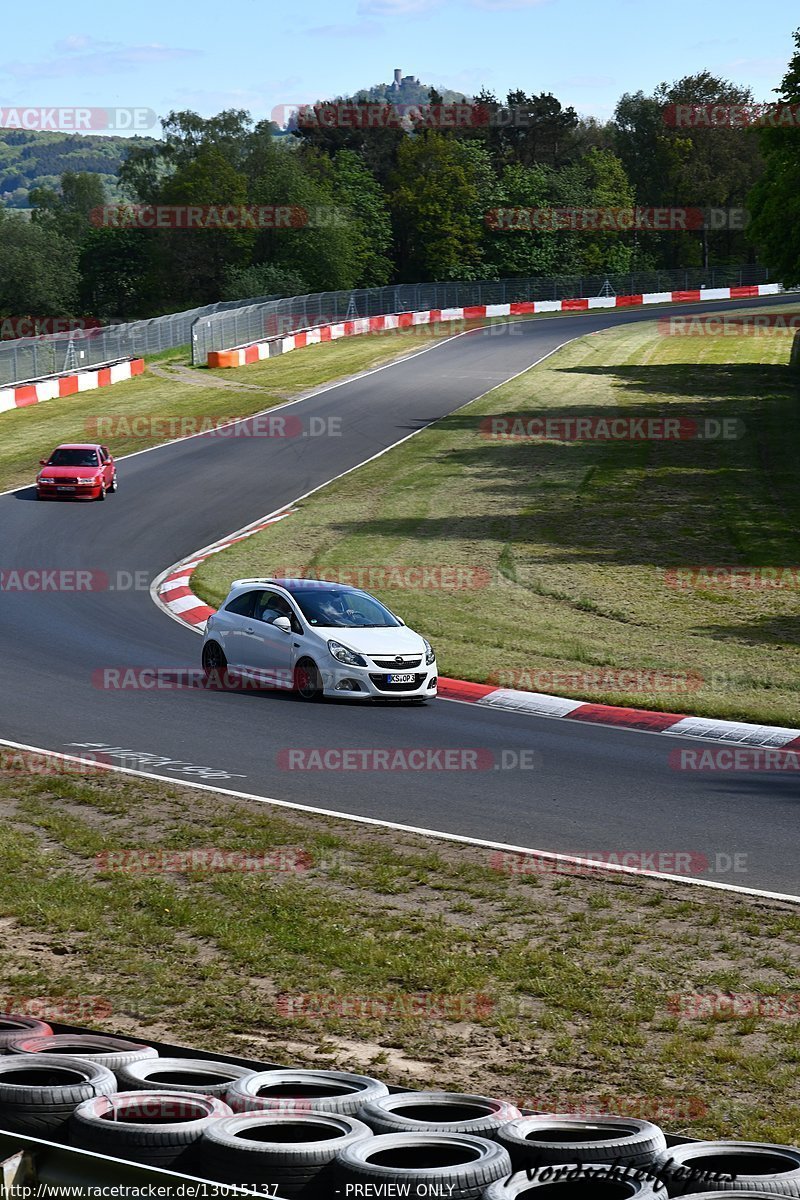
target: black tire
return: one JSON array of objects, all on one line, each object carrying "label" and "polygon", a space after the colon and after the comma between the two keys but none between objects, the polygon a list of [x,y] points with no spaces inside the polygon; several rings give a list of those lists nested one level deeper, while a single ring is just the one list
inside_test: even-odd
[{"label": "black tire", "polygon": [[97,501],[105,501],[107,492],[105,482],[102,482],[100,486],[100,491],[97,497]]},{"label": "black tire", "polygon": [[495,1139],[500,1128],[521,1116],[518,1109],[503,1101],[478,1095],[430,1091],[396,1093],[385,1096],[364,1106],[357,1115],[377,1134],[408,1132],[427,1133],[433,1132],[468,1133]]},{"label": "black tire", "polygon": [[[681,1196],[699,1191],[714,1192],[753,1191],[762,1195],[771,1194],[800,1197],[800,1149],[783,1145],[731,1140],[694,1142],[668,1148],[658,1159],[656,1167],[663,1175],[670,1196]],[[735,1176],[732,1180],[705,1179],[700,1173],[704,1171]],[[687,1178],[685,1173],[690,1168],[695,1174]]]},{"label": "black tire", "polygon": [[29,1135],[48,1138],[61,1137],[76,1105],[115,1092],[117,1087],[113,1073],[107,1068],[90,1061],[59,1055],[31,1055],[26,1057],[10,1056],[0,1058],[0,1128]]},{"label": "black tire", "polygon": [[222,647],[217,642],[212,640],[204,644],[202,652],[202,668],[207,682],[223,690],[230,685],[230,670]]},{"label": "black tire", "polygon": [[299,1115],[250,1112],[214,1122],[205,1129],[199,1148],[198,1169],[203,1176],[224,1183],[273,1184],[288,1200],[302,1196],[335,1196],[336,1155],[351,1145],[371,1138],[371,1130],[362,1122],[350,1116],[320,1113]]},{"label": "black tire", "polygon": [[[452,1200],[480,1200],[489,1184],[509,1176],[511,1165],[507,1152],[494,1141],[465,1134],[432,1133],[426,1134],[397,1133],[377,1136],[344,1149],[337,1157],[338,1178],[341,1185],[380,1183],[386,1195],[420,1195],[419,1184],[437,1185],[439,1195],[446,1195]],[[358,1194],[350,1187],[349,1195]]]},{"label": "black tire", "polygon": [[118,479],[116,471],[115,471],[110,484],[108,490],[111,494],[118,492]]},{"label": "black tire", "polygon": [[559,1114],[541,1114],[520,1118],[503,1127],[498,1134],[498,1141],[508,1149],[515,1170],[537,1165],[567,1163],[618,1163],[639,1166],[651,1165],[666,1148],[666,1140],[661,1128],[650,1122],[627,1117],[607,1116],[584,1118]]},{"label": "black tire", "polygon": [[52,1029],[50,1025],[41,1020],[11,1013],[0,1013],[0,1054],[5,1054],[8,1042],[23,1036],[43,1036],[52,1034]]},{"label": "black tire", "polygon": [[572,1164],[548,1165],[517,1173],[508,1179],[494,1182],[483,1194],[482,1200],[516,1200],[517,1196],[532,1199],[545,1196],[543,1189],[547,1189],[548,1200],[578,1200],[601,1196],[605,1200],[650,1200],[654,1197],[664,1199],[663,1187],[659,1192],[654,1191],[653,1181],[645,1176],[644,1169],[622,1166],[616,1169],[610,1164]]},{"label": "black tire", "polygon": [[8,1050],[15,1055],[30,1054],[65,1055],[94,1062],[116,1072],[118,1068],[139,1061],[156,1059],[159,1052],[147,1045],[119,1038],[100,1035],[70,1034],[52,1034],[48,1036],[33,1037],[23,1036],[10,1040]]},{"label": "black tire", "polygon": [[264,1111],[304,1114],[310,1111],[355,1116],[363,1105],[389,1093],[386,1085],[370,1077],[344,1072],[299,1069],[295,1071],[287,1070],[271,1070],[248,1075],[234,1082],[226,1094],[226,1101],[235,1112]]},{"label": "black tire", "polygon": [[76,1107],[69,1125],[70,1143],[81,1148],[137,1162],[165,1167],[176,1166],[192,1168],[197,1160],[197,1146],[204,1131],[211,1123],[232,1114],[230,1108],[217,1098],[189,1092],[136,1090],[98,1097],[80,1104]]},{"label": "black tire", "polygon": [[224,1100],[225,1095],[234,1080],[253,1073],[252,1069],[218,1061],[198,1059],[158,1057],[154,1059],[141,1060],[119,1067],[116,1072],[118,1082],[121,1091],[146,1090],[193,1092],[217,1097]]},{"label": "black tire", "polygon": [[309,658],[301,658],[296,665],[294,672],[294,690],[301,700],[308,702],[316,702],[322,699],[323,691],[323,682],[316,664]]}]

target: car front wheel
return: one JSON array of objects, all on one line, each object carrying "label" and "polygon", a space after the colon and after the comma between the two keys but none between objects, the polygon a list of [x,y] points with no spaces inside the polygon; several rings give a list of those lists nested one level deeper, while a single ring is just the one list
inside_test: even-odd
[{"label": "car front wheel", "polygon": [[323,683],[318,669],[315,663],[309,658],[304,658],[297,663],[294,673],[294,688],[299,697],[303,700],[312,702],[321,699],[323,692]]}]

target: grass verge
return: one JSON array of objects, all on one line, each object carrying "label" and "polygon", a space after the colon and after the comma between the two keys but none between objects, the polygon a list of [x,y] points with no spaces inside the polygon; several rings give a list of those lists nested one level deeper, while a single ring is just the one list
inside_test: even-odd
[{"label": "grass verge", "polygon": [[[491,852],[228,799],[185,788],[100,772],[83,776],[34,775],[18,755],[4,750],[0,772],[0,848],[5,866],[0,881],[6,998],[44,997],[107,1002],[111,1014],[74,1023],[294,1064],[365,1070],[395,1084],[483,1092],[541,1108],[650,1115],[675,1132],[793,1143],[800,1123],[796,1082],[800,1050],[796,989],[793,1018],[682,1016],[674,994],[729,993],[778,997],[795,988],[800,918],[792,905],[658,881],[507,872]],[[293,856],[302,849],[304,870],[119,872],[95,856],[127,849],[159,853],[200,847]],[[310,994],[319,1012],[297,1015],[297,997]],[[428,1015],[416,1016],[402,1005],[421,996]],[[332,993],[347,1006],[333,1014],[326,1004]]]},{"label": "grass verge", "polygon": [[[222,601],[232,578],[290,570],[334,578],[354,575],[436,644],[442,674],[607,703],[796,726],[800,717],[800,618],[797,606],[798,577],[784,576],[783,587],[672,587],[670,571],[684,567],[796,568],[800,561],[800,493],[795,482],[800,441],[800,387],[789,369],[787,336],[666,337],[650,322],[594,333],[307,500],[289,520],[206,561],[195,576],[197,590],[213,605]],[[495,415],[525,419],[532,416],[737,419],[739,436],[729,440],[538,441],[492,440],[481,433],[481,420]],[[452,588],[445,569],[466,567],[467,586]],[[403,573],[429,567],[427,585]]]}]

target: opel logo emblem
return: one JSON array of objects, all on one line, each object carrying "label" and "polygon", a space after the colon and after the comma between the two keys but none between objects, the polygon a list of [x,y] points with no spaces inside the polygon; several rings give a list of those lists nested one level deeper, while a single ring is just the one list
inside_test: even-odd
[{"label": "opel logo emblem", "polygon": [[400,665],[404,662],[402,656],[396,656],[395,660],[396,664]]}]

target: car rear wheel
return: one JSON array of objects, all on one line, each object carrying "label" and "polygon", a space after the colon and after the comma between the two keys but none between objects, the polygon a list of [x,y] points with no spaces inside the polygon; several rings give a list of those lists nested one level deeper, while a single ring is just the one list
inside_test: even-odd
[{"label": "car rear wheel", "polygon": [[108,491],[115,494],[118,490],[118,480],[116,471],[113,476]]},{"label": "car rear wheel", "polygon": [[294,675],[294,689],[302,700],[312,702],[320,700],[323,693],[323,686],[321,676],[315,663],[310,658],[303,658],[296,665]]},{"label": "car rear wheel", "polygon": [[229,673],[228,663],[223,651],[217,642],[211,641],[203,646],[202,657],[202,667],[206,679],[222,685],[227,678]]}]

